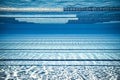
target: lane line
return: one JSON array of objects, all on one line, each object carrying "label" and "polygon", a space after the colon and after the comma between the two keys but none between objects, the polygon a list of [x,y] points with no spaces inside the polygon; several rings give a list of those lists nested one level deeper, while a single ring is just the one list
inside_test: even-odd
[{"label": "lane line", "polygon": [[0,7],[0,11],[4,11],[17,12],[63,12],[64,11],[63,8],[18,8],[12,7],[10,8]]},{"label": "lane line", "polygon": [[120,61],[120,59],[0,59],[0,61]]},{"label": "lane line", "polygon": [[41,17],[42,18],[47,17],[45,18],[55,17],[60,18],[65,17],[63,18],[68,17],[70,18],[71,17],[76,17],[76,15],[75,14],[71,14],[61,15],[63,14],[59,15],[51,15],[47,14],[49,15],[45,14],[47,15],[40,14],[42,15],[38,15],[34,14],[36,15],[0,15],[0,17],[22,17],[27,18],[25,17],[33,18],[37,18]]}]

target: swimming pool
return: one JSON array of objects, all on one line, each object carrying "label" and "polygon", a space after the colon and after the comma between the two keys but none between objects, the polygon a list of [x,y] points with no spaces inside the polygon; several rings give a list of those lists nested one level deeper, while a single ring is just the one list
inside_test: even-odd
[{"label": "swimming pool", "polygon": [[99,0],[101,1],[95,0],[55,0],[17,0],[19,1],[13,0],[0,0],[0,80],[58,80],[119,80],[120,78],[120,25],[120,7],[119,0]]}]

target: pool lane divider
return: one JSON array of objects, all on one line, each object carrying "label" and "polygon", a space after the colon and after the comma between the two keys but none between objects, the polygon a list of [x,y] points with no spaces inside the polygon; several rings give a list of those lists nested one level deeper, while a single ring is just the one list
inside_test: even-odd
[{"label": "pool lane divider", "polygon": [[62,7],[58,8],[46,8],[48,7],[44,8],[39,7],[41,8],[31,8],[33,7],[29,8],[23,8],[9,7],[0,7],[0,11],[4,11],[15,12],[58,12],[71,11],[120,11],[120,7],[70,7],[60,8]]}]

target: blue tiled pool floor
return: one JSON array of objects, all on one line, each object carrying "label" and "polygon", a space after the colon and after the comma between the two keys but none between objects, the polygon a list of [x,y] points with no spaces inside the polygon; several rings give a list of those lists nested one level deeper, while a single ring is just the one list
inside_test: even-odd
[{"label": "blue tiled pool floor", "polygon": [[1,63],[0,65],[94,65],[94,66],[98,65],[102,66],[101,65],[117,66],[120,65],[120,45],[119,35],[105,34],[99,35],[93,34],[85,35],[62,35],[58,34],[60,35],[9,35],[8,37],[8,35],[1,37],[0,44],[0,58],[1,56],[0,63]]}]

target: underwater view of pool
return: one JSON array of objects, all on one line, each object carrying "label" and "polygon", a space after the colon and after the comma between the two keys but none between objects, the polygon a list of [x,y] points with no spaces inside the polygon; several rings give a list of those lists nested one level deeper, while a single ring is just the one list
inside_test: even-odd
[{"label": "underwater view of pool", "polygon": [[120,0],[0,0],[0,80],[120,80]]}]

